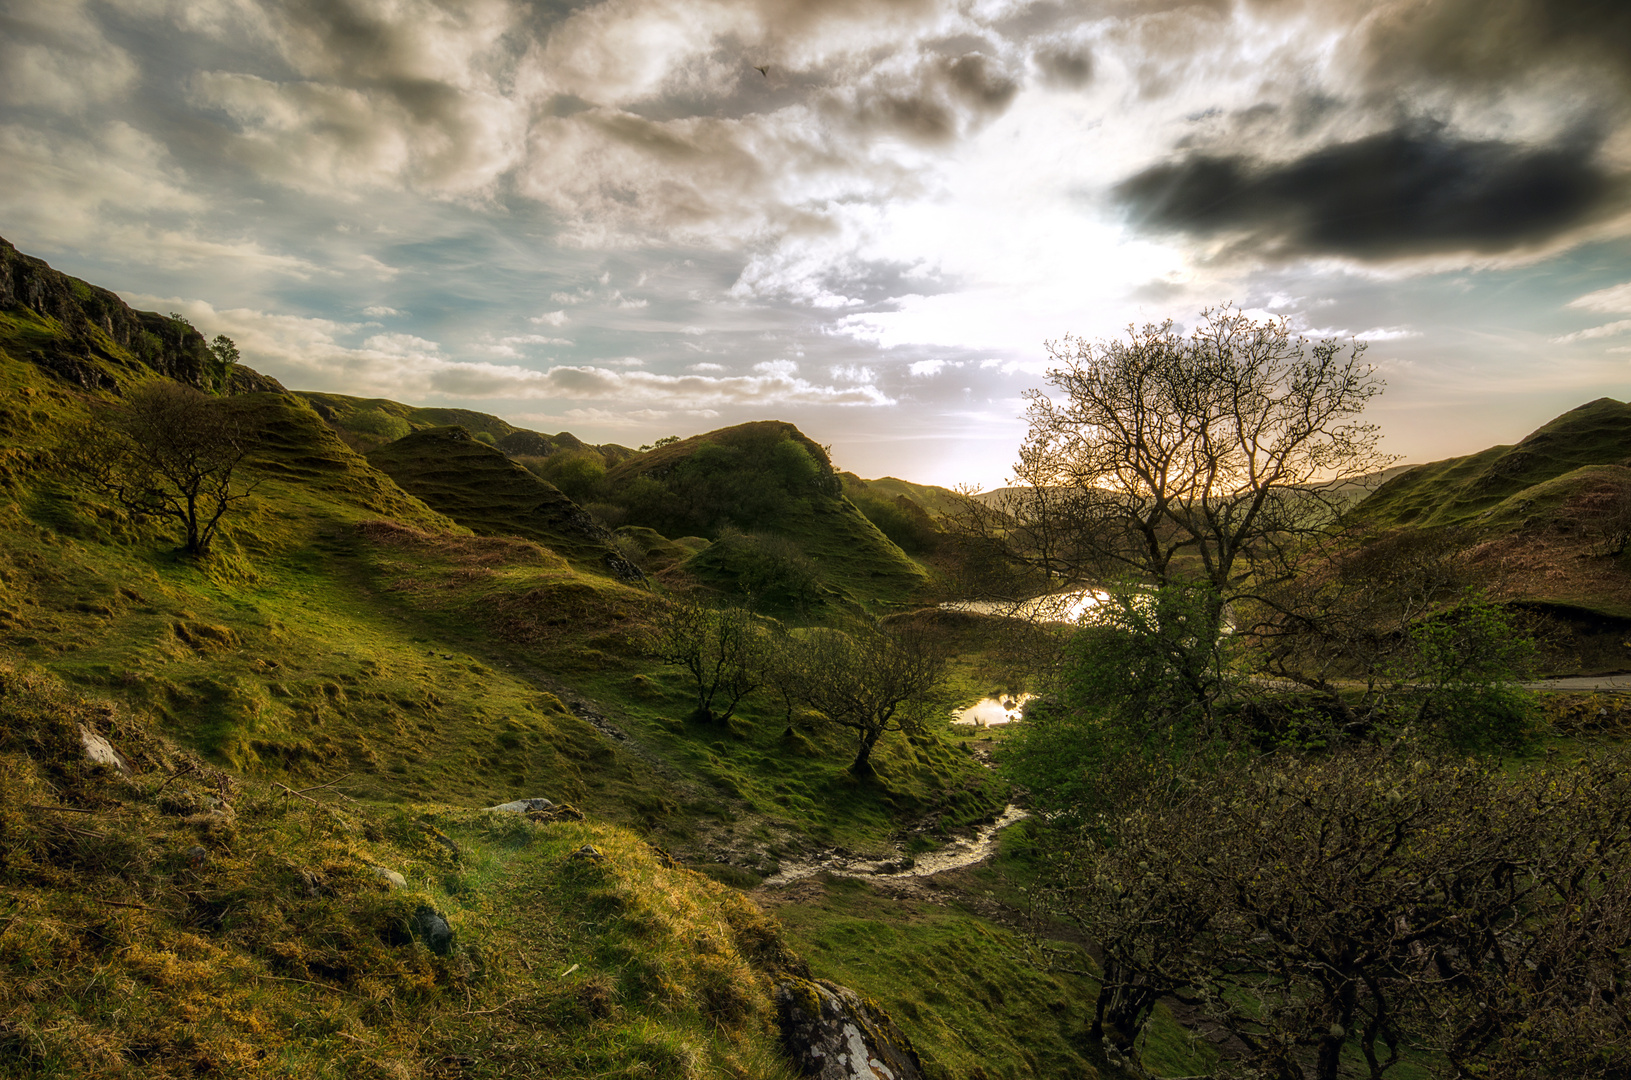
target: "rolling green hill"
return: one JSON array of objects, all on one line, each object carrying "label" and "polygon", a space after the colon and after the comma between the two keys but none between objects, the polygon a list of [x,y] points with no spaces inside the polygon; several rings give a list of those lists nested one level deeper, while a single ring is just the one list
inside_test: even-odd
[{"label": "rolling green hill", "polygon": [[[789,735],[781,703],[752,697],[728,726],[687,722],[693,696],[682,671],[657,665],[637,645],[653,595],[608,573],[596,535],[575,546],[573,504],[461,429],[429,426],[358,453],[344,425],[243,366],[221,375],[185,363],[203,340],[164,316],[64,304],[42,314],[15,288],[0,307],[0,1018],[0,1077],[247,1075],[323,1077],[565,1076],[784,1077],[768,980],[801,967],[778,928],[736,890],[817,849],[888,853],[908,826],[917,845],[997,812],[1007,789],[962,746],[974,733],[937,727],[879,745],[876,782],[860,785],[844,771],[853,751],[845,734],[815,726]],[[208,560],[185,557],[166,522],[135,518],[62,464],[133,388],[169,377],[167,366],[213,397],[252,448],[238,476],[254,493],[227,516]],[[909,595],[923,574],[835,492],[783,489],[792,509],[759,528],[801,532],[848,600],[869,603]],[[1004,960],[942,971],[945,994],[960,999],[1007,992],[1060,1012],[1056,1076],[1092,1074],[1068,1048],[1073,995],[1059,979]],[[1023,1066],[948,1051],[951,1038],[1007,1048],[1002,1015],[970,1010],[956,1025],[902,1014],[941,1080],[1013,1075]],[[535,795],[575,806],[557,820],[530,822],[480,808]],[[828,475],[791,425],[775,425],[771,446],[798,443],[782,479]],[[124,753],[131,775],[85,762],[82,730]],[[901,940],[874,934],[877,963],[920,948],[903,915]],[[144,337],[121,342],[103,323],[174,332],[143,355]],[[426,909],[451,925],[455,945],[441,953],[424,927]],[[808,946],[814,975],[847,943],[817,938]],[[650,537],[651,545],[695,557],[721,545]],[[31,282],[55,271],[22,262]]]},{"label": "rolling green hill", "polygon": [[551,435],[513,426],[499,417],[466,409],[412,406],[387,399],[363,399],[340,394],[297,391],[327,422],[343,433],[355,447],[365,452],[414,431],[438,427],[458,426],[512,457],[544,457],[564,451],[594,450],[610,462],[623,461],[638,452],[616,444],[590,445],[568,432]]},{"label": "rolling green hill", "polygon": [[[622,524],[645,527],[670,538],[698,536],[715,541],[739,532],[784,539],[816,567],[822,588],[850,603],[906,603],[923,594],[930,576],[843,496],[842,482],[825,451],[791,424],[778,421],[759,421],[714,431],[653,449],[621,463],[606,473],[606,498],[623,516]],[[687,567],[729,591],[764,545],[714,544],[687,562]]]},{"label": "rolling green hill", "polygon": [[581,567],[631,581],[641,580],[642,574],[612,546],[613,535],[553,486],[511,461],[504,453],[476,440],[464,427],[452,426],[420,429],[369,452],[368,461],[426,504],[482,535],[521,537],[550,547]]},{"label": "rolling green hill", "polygon": [[1604,397],[1565,413],[1513,445],[1495,446],[1477,453],[1418,466],[1393,477],[1359,505],[1359,516],[1379,524],[1430,527],[1483,523],[1513,525],[1527,515],[1563,513],[1581,492],[1631,479],[1631,472],[1619,474],[1631,459],[1631,405]]}]

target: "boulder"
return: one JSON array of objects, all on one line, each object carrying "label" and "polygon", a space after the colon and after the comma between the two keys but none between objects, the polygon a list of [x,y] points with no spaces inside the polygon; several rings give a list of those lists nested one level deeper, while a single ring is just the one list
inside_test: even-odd
[{"label": "boulder", "polygon": [[555,805],[552,800],[541,797],[534,797],[512,801],[486,808],[491,811],[500,811],[521,814],[526,814],[531,811],[540,811],[549,809]]},{"label": "boulder", "polygon": [[445,956],[451,951],[453,940],[453,932],[445,918],[428,905],[421,905],[414,914],[412,924],[414,936],[425,943],[430,950],[438,955]]},{"label": "boulder", "polygon": [[775,996],[783,1048],[803,1076],[824,1080],[922,1080],[922,1066],[907,1037],[877,1003],[833,982],[788,977],[776,983]]},{"label": "boulder", "polygon": [[134,770],[130,762],[104,737],[87,726],[81,725],[79,729],[82,744],[86,758],[91,762],[109,767],[127,777],[134,776]]},{"label": "boulder", "polygon": [[408,887],[408,883],[405,877],[399,873],[385,867],[376,865],[372,867],[373,872],[391,888],[404,889]]}]

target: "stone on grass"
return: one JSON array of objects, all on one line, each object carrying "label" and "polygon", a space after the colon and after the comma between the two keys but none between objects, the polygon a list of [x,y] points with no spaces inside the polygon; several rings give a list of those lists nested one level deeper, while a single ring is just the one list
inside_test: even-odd
[{"label": "stone on grass", "polygon": [[790,977],[778,982],[774,992],[783,1047],[802,1075],[819,1080],[922,1080],[921,1064],[907,1037],[880,1006],[845,987],[826,980],[813,981]]},{"label": "stone on grass", "polygon": [[82,745],[87,759],[93,763],[106,766],[117,771],[127,778],[134,775],[134,770],[130,762],[104,737],[87,726],[81,725],[79,729]]},{"label": "stone on grass", "polygon": [[413,928],[414,936],[425,943],[430,950],[440,956],[447,956],[452,949],[453,932],[446,919],[428,905],[421,905],[416,911],[413,917]]},{"label": "stone on grass", "polygon": [[391,888],[400,889],[405,889],[409,886],[406,878],[399,873],[382,866],[377,865],[372,867],[373,872]]},{"label": "stone on grass", "polygon": [[529,812],[547,810],[555,805],[552,800],[541,797],[530,798],[515,800],[487,808],[491,811],[501,811],[519,814],[525,814]]}]

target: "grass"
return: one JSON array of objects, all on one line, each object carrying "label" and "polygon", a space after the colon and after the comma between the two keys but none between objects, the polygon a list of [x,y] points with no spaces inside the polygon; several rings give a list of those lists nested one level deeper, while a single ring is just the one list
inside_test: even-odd
[{"label": "grass", "polygon": [[421,429],[370,452],[368,461],[434,509],[483,535],[518,537],[544,544],[588,571],[606,573],[608,556],[614,556],[610,535],[556,488],[511,461],[505,454],[472,438],[461,426]]},{"label": "grass", "polygon": [[[790,941],[836,981],[864,988],[885,1007],[912,1040],[931,1080],[1006,1080],[1033,1077],[1092,1077],[1097,1073],[1085,1033],[1096,985],[1086,974],[1041,970],[1048,963],[1021,935],[950,905],[881,895],[865,881],[829,877],[805,892],[806,898],[777,907]],[[1086,957],[1079,953],[1065,959],[1063,967],[1085,971]]]},{"label": "grass", "polygon": [[1488,515],[1511,521],[1513,507],[1527,499],[1534,501],[1536,511],[1556,507],[1562,489],[1551,482],[1593,466],[1621,466],[1631,455],[1631,405],[1603,397],[1565,413],[1511,446],[1496,446],[1477,453],[1420,466],[1391,479],[1359,505],[1359,516],[1380,525],[1409,524],[1419,528],[1471,524]]},{"label": "grass", "polygon": [[[239,779],[165,746],[142,715],[75,693],[40,670],[0,663],[0,877],[6,897],[0,920],[0,1077],[190,1076],[217,1073],[296,1077],[499,1076],[790,1077],[776,1045],[770,987],[778,972],[803,969],[774,924],[733,891],[670,864],[633,832],[600,822],[531,822],[515,815],[410,804],[378,806],[307,796]],[[85,762],[78,745],[81,724],[110,738],[136,766],[131,778]],[[423,926],[427,909],[440,914],[454,931],[451,946],[438,948]],[[376,866],[401,874],[406,886],[388,885]]]}]

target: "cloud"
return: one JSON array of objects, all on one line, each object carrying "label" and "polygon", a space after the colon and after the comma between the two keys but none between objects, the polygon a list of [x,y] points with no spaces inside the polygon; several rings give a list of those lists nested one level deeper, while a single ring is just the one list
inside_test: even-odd
[{"label": "cloud", "polygon": [[948,366],[947,361],[940,359],[930,359],[914,362],[909,365],[909,372],[912,377],[927,377],[935,375]]},{"label": "cloud", "polygon": [[556,327],[564,326],[568,318],[564,310],[551,311],[541,315],[529,318],[529,322],[539,325],[548,325]]},{"label": "cloud", "polygon": [[1041,74],[1044,83],[1051,87],[1066,89],[1080,89],[1092,82],[1094,71],[1093,55],[1090,46],[1067,41],[1053,41],[1041,45],[1032,53],[1032,62]]},{"label": "cloud", "polygon": [[765,373],[752,376],[716,377],[697,375],[666,375],[643,371],[615,371],[593,366],[557,366],[542,372],[513,367],[476,363],[442,365],[427,371],[425,377],[433,391],[455,397],[479,398],[597,400],[664,403],[677,407],[736,405],[808,404],[877,406],[895,403],[874,386],[820,386],[785,373]]},{"label": "cloud", "polygon": [[380,305],[374,305],[363,308],[363,314],[373,317],[403,316],[404,312],[392,307]]},{"label": "cloud", "polygon": [[[1401,77],[1415,76],[1486,85],[1508,81],[1545,69],[1559,71],[1587,69],[1599,91],[1625,93],[1631,86],[1631,6],[1602,0],[1401,0],[1376,7],[1364,24],[1363,58],[1374,83],[1395,86]],[[1617,76],[1618,86],[1601,78],[1603,74]]]},{"label": "cloud", "polygon": [[125,50],[109,42],[81,0],[14,0],[0,19],[0,99],[12,106],[41,107],[64,113],[80,113],[89,106],[115,98],[136,84],[140,73],[136,60]]},{"label": "cloud", "polygon": [[722,365],[717,363],[707,362],[702,362],[693,364],[688,366],[687,370],[699,373],[721,372],[727,369]]},{"label": "cloud", "polygon": [[1615,322],[1575,332],[1555,338],[1554,342],[1558,344],[1571,344],[1578,341],[1589,340],[1618,335],[1631,332],[1631,320],[1621,320]]},{"label": "cloud", "polygon": [[1197,153],[1149,168],[1117,184],[1113,194],[1137,226],[1148,231],[1227,239],[1235,250],[1266,256],[1330,255],[1379,260],[1457,252],[1502,253],[1545,243],[1603,219],[1626,206],[1627,178],[1609,172],[1597,159],[1595,141],[1582,139],[1541,147],[1491,140],[1460,139],[1436,125],[1411,124],[1348,142],[1322,147],[1287,161],[1266,161],[1244,154]]},{"label": "cloud", "polygon": [[1567,306],[1571,308],[1608,313],[1631,312],[1631,281],[1590,293],[1571,301]]}]

